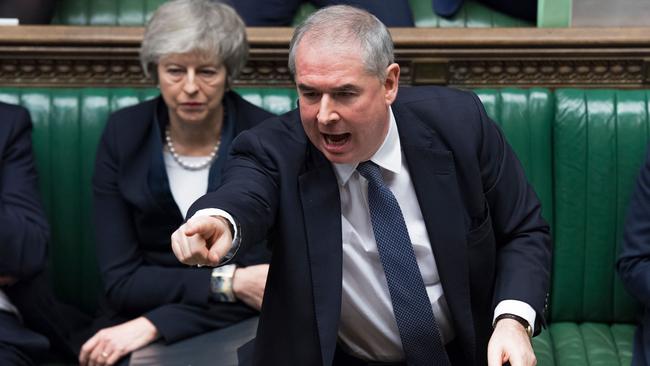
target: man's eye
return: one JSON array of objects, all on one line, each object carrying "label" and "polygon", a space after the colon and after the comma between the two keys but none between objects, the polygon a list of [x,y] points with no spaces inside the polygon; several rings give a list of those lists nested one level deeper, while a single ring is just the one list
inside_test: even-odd
[{"label": "man's eye", "polygon": [[340,91],[342,92],[337,92],[336,95],[337,98],[348,98],[352,97],[356,95],[356,93],[349,91]]},{"label": "man's eye", "polygon": [[302,92],[302,97],[309,99],[314,99],[318,97],[320,95],[316,92],[306,91],[308,92]]}]

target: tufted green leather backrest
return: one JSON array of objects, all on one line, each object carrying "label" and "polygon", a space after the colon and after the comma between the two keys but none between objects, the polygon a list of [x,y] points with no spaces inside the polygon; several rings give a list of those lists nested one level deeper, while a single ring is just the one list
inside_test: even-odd
[{"label": "tufted green leather backrest", "polygon": [[140,26],[144,25],[151,15],[165,0],[58,0],[55,15],[52,23],[56,24],[73,25],[135,26]]},{"label": "tufted green leather backrest", "polygon": [[[158,94],[156,89],[24,89],[0,89],[0,100],[25,106],[30,110],[34,123],[33,139],[42,196],[52,228],[51,259],[50,264],[56,291],[63,299],[81,306],[90,312],[94,307],[100,285],[96,264],[91,217],[92,201],[91,180],[96,146],[107,118],[112,111],[140,102]],[[504,89],[500,90],[479,90],[478,94],[484,102],[488,113],[500,123],[507,137],[519,155],[531,180],[542,200],[546,217],[550,219],[552,212],[551,206],[550,141],[550,129],[552,113],[552,100],[548,91],[539,89],[527,90]],[[258,88],[241,88],[236,91],[251,102],[275,113],[282,113],[295,107],[297,97],[294,89]]]},{"label": "tufted green leather backrest", "polygon": [[515,151],[525,170],[527,177],[535,190],[542,204],[543,217],[552,225],[553,221],[553,186],[552,163],[552,129],[554,100],[550,91],[536,88],[534,89],[480,89],[476,91],[484,105],[488,115],[500,125],[508,141]]},{"label": "tufted green leather backrest", "polygon": [[[57,8],[53,23],[71,25],[140,26],[144,25],[151,15],[165,0],[58,0]],[[433,12],[430,0],[409,0],[415,22],[416,27],[518,27],[535,26],[535,25],[503,14],[473,1],[467,1],[458,13],[453,18],[447,19],[438,16]],[[299,10],[295,17],[294,24],[298,23],[314,11],[315,7],[306,2]]]},{"label": "tufted green leather backrest", "polygon": [[553,136],[555,195],[555,242],[553,276],[551,299],[551,321],[635,322],[636,305],[625,292],[615,272],[615,262],[627,205],[640,165],[643,160],[649,133],[648,101],[649,91],[599,90],[587,90],[566,89],[556,91],[556,106]]}]

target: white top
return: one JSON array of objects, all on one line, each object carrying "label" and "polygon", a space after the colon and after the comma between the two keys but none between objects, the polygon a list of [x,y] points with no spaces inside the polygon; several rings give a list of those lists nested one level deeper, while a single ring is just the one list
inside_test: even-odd
[{"label": "white top", "polygon": [[[195,171],[184,169],[174,160],[170,152],[164,151],[163,153],[166,170],[172,195],[184,218],[191,204],[207,192],[210,168],[209,166],[204,169]],[[199,163],[205,161],[207,157],[179,156],[189,163]]]}]

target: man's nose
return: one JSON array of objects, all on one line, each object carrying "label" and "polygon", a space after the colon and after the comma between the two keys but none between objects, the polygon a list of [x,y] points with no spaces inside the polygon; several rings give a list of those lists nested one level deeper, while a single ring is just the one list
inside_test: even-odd
[{"label": "man's nose", "polygon": [[319,123],[324,124],[328,124],[338,119],[338,115],[334,108],[334,102],[330,96],[326,94],[323,94],[320,101],[319,110],[317,115],[317,119]]}]

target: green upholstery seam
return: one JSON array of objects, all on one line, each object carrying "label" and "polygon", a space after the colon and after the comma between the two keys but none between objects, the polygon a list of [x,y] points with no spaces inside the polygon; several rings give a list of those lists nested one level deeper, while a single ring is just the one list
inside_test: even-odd
[{"label": "green upholstery seam", "polygon": [[[617,91],[614,95],[614,128],[615,138],[613,142],[615,145],[613,152],[616,154],[614,167],[615,171],[614,173],[616,178],[614,191],[616,208],[614,213],[615,217],[615,240],[621,237],[619,230],[621,229],[619,225],[621,219],[619,210],[618,209],[618,201],[620,198],[620,192],[619,185],[620,187],[619,174],[619,158],[620,160],[618,142],[619,130],[619,92]],[[618,279],[618,275],[614,264],[612,273],[611,290],[612,297],[611,302],[611,316],[615,320],[617,312],[616,309],[617,305],[616,296],[616,282]],[[615,261],[617,257],[618,247],[617,243],[610,248],[612,252],[611,254]]]},{"label": "green upholstery seam", "polygon": [[589,140],[589,127],[590,121],[589,106],[587,94],[583,92],[585,111],[585,138],[586,140],[585,147],[586,145],[584,158],[585,164],[585,168],[583,172],[583,187],[585,187],[586,192],[584,199],[585,200],[584,205],[585,211],[582,218],[584,230],[582,233],[582,258],[580,258],[582,261],[582,286],[583,292],[580,298],[580,312],[579,317],[584,319],[585,310],[584,297],[585,299],[587,289],[585,285],[587,273],[586,264],[587,238],[587,234],[589,231],[587,216],[587,212],[589,205],[589,188],[587,176],[589,171],[589,153],[590,149]]}]

